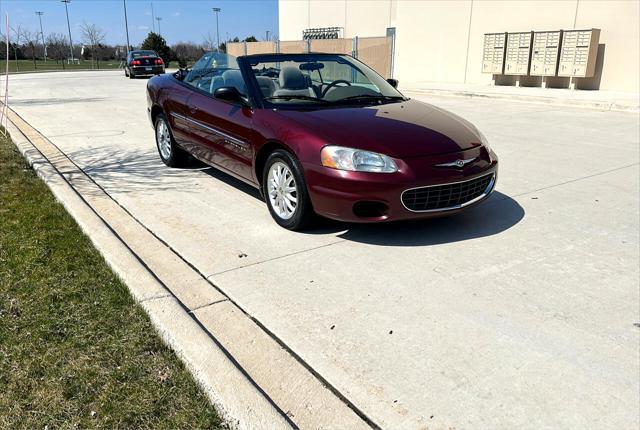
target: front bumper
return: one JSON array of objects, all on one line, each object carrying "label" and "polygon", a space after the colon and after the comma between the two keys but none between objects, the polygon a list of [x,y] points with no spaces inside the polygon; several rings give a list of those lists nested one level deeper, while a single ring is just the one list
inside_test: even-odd
[{"label": "front bumper", "polygon": [[[482,146],[465,151],[452,154],[404,159],[395,159],[399,170],[393,174],[352,172],[327,168],[315,163],[303,163],[310,196],[315,211],[320,215],[337,220],[353,222],[377,222],[426,218],[460,212],[479,203],[487,198],[494,189],[497,180],[498,160],[496,155]],[[492,180],[488,188],[478,197],[467,203],[428,211],[411,211],[402,202],[402,193],[410,189],[472,180],[486,175],[492,175]],[[474,162],[461,169],[436,167],[435,165],[450,162],[457,159],[468,159],[477,158]]]},{"label": "front bumper", "polygon": [[165,66],[159,66],[153,65],[155,66],[139,66],[129,67],[130,73],[136,76],[147,76],[161,74],[165,73]]}]

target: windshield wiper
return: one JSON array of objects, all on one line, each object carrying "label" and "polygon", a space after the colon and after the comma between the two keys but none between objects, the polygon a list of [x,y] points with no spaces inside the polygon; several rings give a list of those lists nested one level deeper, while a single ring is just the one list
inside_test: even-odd
[{"label": "windshield wiper", "polygon": [[334,100],[333,103],[338,103],[346,101],[357,100],[406,100],[401,96],[387,96],[380,94],[362,94],[360,95],[356,95]]},{"label": "windshield wiper", "polygon": [[325,100],[314,97],[302,95],[296,95],[290,94],[292,95],[287,95],[269,96],[264,98],[264,100],[290,100],[295,99],[306,100],[324,103],[326,104],[331,102]]}]

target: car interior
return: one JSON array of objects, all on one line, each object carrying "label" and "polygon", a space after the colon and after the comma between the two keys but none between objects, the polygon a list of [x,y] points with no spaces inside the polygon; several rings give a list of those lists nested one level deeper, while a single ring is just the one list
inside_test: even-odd
[{"label": "car interior", "polygon": [[[320,99],[327,101],[333,101],[349,97],[355,97],[365,95],[380,95],[379,89],[363,74],[357,69],[344,63],[334,62],[319,62],[315,61],[305,62],[286,61],[256,65],[252,68],[263,98],[277,98],[281,101],[295,103],[302,103],[309,98]],[[184,82],[212,94],[220,87],[235,87],[243,95],[247,94],[246,83],[237,65],[225,58],[220,58],[214,55],[210,55],[202,58],[187,75]],[[301,96],[297,100],[294,96]]]},{"label": "car interior", "polygon": [[310,65],[304,63],[300,65],[288,65],[277,71],[269,68],[267,72],[256,72],[256,79],[264,97],[272,97],[297,95],[322,99],[331,101],[355,95],[372,94],[380,94],[369,84],[352,82],[346,79],[323,80],[319,73],[320,80],[312,78],[311,73],[322,68],[322,64],[317,63]]}]

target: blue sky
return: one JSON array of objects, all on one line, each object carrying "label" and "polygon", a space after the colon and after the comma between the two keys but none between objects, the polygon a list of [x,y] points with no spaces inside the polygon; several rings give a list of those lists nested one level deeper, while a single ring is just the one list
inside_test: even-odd
[{"label": "blue sky", "polygon": [[[211,8],[216,7],[222,8],[219,19],[221,41],[237,36],[241,38],[253,35],[262,41],[266,36],[267,29],[273,35],[278,33],[278,9],[277,0],[158,0],[152,2],[147,0],[126,0],[130,40],[132,44],[139,44],[152,28],[151,3],[156,17],[161,17],[161,32],[169,44],[181,41],[203,42],[203,36],[209,32],[215,38],[215,18]],[[123,0],[72,0],[69,6],[69,16],[74,44],[82,42],[79,27],[83,21],[96,24],[107,32],[106,41],[111,44],[126,44],[124,21]],[[43,25],[45,35],[53,32],[67,34],[67,28],[64,4],[57,0],[0,0],[0,8],[2,15],[2,26],[4,34],[4,14],[8,12],[12,26],[22,25],[33,31],[39,31],[39,24],[35,11],[43,11]]]}]

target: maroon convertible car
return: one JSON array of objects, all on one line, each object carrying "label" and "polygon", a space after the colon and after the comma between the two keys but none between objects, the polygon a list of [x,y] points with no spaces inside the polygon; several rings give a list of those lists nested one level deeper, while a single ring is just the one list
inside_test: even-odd
[{"label": "maroon convertible car", "polygon": [[207,53],[189,70],[152,78],[147,86],[149,116],[155,129],[156,143],[161,159],[167,166],[178,167],[187,161],[190,155],[260,189],[274,220],[283,227],[294,230],[306,227],[315,214],[334,219],[357,222],[372,222],[420,218],[457,212],[483,200],[493,191],[496,182],[498,161],[483,135],[469,122],[440,108],[404,97],[396,88],[397,81],[383,78],[366,65],[348,55],[328,54],[265,54],[234,57],[219,53]]}]

